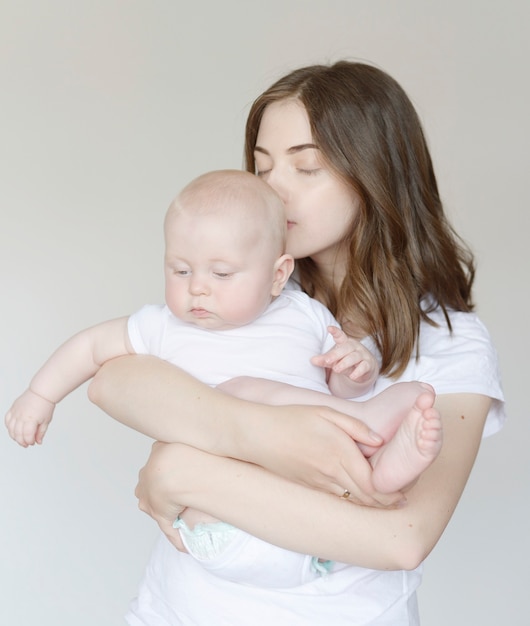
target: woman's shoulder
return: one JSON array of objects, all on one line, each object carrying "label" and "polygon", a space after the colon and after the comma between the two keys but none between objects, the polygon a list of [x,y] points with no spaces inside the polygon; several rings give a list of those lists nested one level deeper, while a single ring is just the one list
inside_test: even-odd
[{"label": "woman's shoulder", "polygon": [[448,311],[446,315],[442,309],[439,307],[428,314],[429,321],[423,319],[420,326],[419,345],[420,355],[439,351],[451,353],[471,347],[489,351],[493,350],[493,346],[489,332],[477,314],[473,312]]},{"label": "woman's shoulder", "polygon": [[421,380],[432,384],[438,395],[457,393],[474,393],[488,396],[494,400],[486,431],[491,432],[498,430],[504,421],[503,394],[497,352],[486,327],[476,313],[448,311],[449,327],[444,312],[440,309],[436,309],[428,316],[435,325],[422,320],[418,348],[418,356],[413,355],[406,371],[408,379]]},{"label": "woman's shoulder", "polygon": [[486,327],[475,312],[448,311],[446,316],[442,309],[438,308],[429,314],[429,321],[425,320],[421,321],[417,355],[417,361],[434,375],[436,371],[443,373],[454,372],[450,377],[453,381],[460,376],[471,379],[476,377],[476,373],[488,373],[488,378],[497,375],[497,354],[489,333]]},{"label": "woman's shoulder", "polygon": [[393,383],[414,380],[426,382],[432,385],[438,395],[453,394],[478,394],[491,398],[492,402],[484,429],[484,436],[490,435],[500,430],[506,418],[503,393],[496,351],[486,327],[475,313],[449,311],[450,328],[442,309],[436,309],[428,315],[434,325],[422,320],[417,349],[413,353],[405,370],[397,380],[381,376],[376,382],[374,392],[378,393]]}]

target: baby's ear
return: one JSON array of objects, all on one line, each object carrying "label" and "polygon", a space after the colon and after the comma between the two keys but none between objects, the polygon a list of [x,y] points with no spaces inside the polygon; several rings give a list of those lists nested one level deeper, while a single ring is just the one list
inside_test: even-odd
[{"label": "baby's ear", "polygon": [[293,271],[295,263],[294,259],[291,255],[285,254],[278,258],[274,265],[274,277],[271,293],[272,296],[279,296]]}]

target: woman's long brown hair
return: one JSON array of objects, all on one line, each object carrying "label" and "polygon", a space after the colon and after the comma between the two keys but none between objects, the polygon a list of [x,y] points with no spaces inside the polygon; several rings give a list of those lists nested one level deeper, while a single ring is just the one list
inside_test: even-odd
[{"label": "woman's long brown hair", "polygon": [[361,208],[344,243],[348,253],[347,273],[339,289],[326,281],[311,258],[297,260],[297,267],[302,288],[329,307],[348,333],[372,335],[382,355],[382,374],[397,377],[403,372],[417,346],[421,319],[430,323],[429,314],[440,305],[450,329],[449,310],[472,311],[471,290],[474,277],[474,260],[470,251],[454,231],[445,217],[429,152],[418,116],[408,97],[396,81],[383,71],[363,63],[341,61],[331,66],[317,65],[296,70],[277,81],[253,103],[247,120],[245,153],[247,170],[255,172],[254,148],[263,112],[270,103],[293,98],[302,103],[308,114],[314,141],[334,172],[361,197]]}]

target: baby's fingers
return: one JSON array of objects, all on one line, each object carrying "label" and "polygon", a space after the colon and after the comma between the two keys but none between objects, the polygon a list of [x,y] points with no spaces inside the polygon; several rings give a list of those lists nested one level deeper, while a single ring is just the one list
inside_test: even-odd
[{"label": "baby's fingers", "polygon": [[358,380],[371,371],[371,367],[366,361],[362,360],[352,366],[353,368],[352,372],[349,374],[349,378],[354,381]]},{"label": "baby's fingers", "polygon": [[7,428],[10,437],[14,440],[21,445],[25,445],[18,440],[18,434],[19,426],[18,421],[11,409],[6,415],[5,420],[5,424]]},{"label": "baby's fingers", "polygon": [[[312,357],[311,361],[313,364],[321,367],[332,368],[336,371],[341,371],[347,367],[340,365],[345,358],[352,357],[352,352],[347,345],[336,345],[325,353]],[[353,356],[350,360],[354,363],[358,362],[360,358],[359,356]]]},{"label": "baby's fingers", "polygon": [[328,332],[330,333],[334,340],[336,344],[340,344],[344,342],[349,340],[349,338],[343,330],[337,327],[333,326],[328,326]]},{"label": "baby's fingers", "polygon": [[35,436],[35,443],[40,444],[38,445],[42,444],[43,439],[47,431],[49,424],[50,423],[43,423],[38,426]]},{"label": "baby's fingers", "polygon": [[33,421],[23,420],[18,420],[15,432],[16,436],[15,439],[18,443],[24,447],[30,446],[34,445],[36,441],[35,438],[37,428],[37,424]]},{"label": "baby's fingers", "polygon": [[344,355],[351,351],[351,347],[344,347],[344,344],[350,342],[350,339],[340,328],[332,326],[328,326],[328,331],[332,336],[335,342],[335,345],[325,353],[312,357],[311,362],[315,365],[323,367],[328,367]]},{"label": "baby's fingers", "polygon": [[11,438],[23,447],[27,447],[36,443],[36,438],[37,424],[35,421],[24,418],[9,417],[9,422],[6,418],[6,424]]},{"label": "baby's fingers", "polygon": [[315,366],[324,368],[328,367],[327,353],[323,354],[322,354],[311,357],[310,361]]}]

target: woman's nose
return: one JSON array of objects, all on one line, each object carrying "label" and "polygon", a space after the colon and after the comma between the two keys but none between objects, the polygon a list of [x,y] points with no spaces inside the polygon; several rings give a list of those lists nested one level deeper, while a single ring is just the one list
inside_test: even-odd
[{"label": "woman's nose", "polygon": [[288,196],[288,187],[285,178],[278,169],[271,169],[267,176],[265,180],[276,192],[282,200],[284,204],[287,204]]}]

